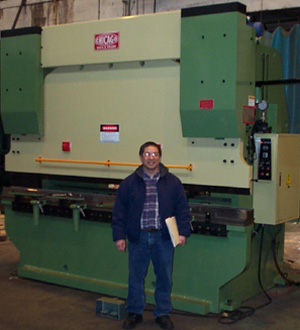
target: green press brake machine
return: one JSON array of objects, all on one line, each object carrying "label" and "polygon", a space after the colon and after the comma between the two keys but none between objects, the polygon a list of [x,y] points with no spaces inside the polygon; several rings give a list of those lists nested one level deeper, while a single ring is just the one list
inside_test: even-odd
[{"label": "green press brake machine", "polygon": [[[5,172],[10,178],[10,186],[3,189],[2,202],[5,208],[6,232],[20,252],[19,276],[123,298],[127,297],[127,254],[120,254],[113,245],[110,224],[113,204],[118,184],[138,166],[138,148],[144,141],[153,140],[162,145],[164,163],[185,185],[192,212],[192,233],[186,246],[177,248],[175,252],[172,299],[174,308],[201,314],[236,309],[247,299],[281,281],[273,260],[274,252],[280,266],[283,261],[284,223],[299,217],[299,137],[288,132],[283,86],[264,85],[264,81],[282,79],[280,57],[274,49],[264,46],[264,38],[257,39],[253,28],[246,25],[246,7],[238,2],[219,5],[198,7],[171,12],[44,27],[31,27],[1,32],[1,115],[5,134],[10,136],[10,149],[5,158]],[[152,267],[146,279],[147,302],[153,303],[155,282]]]}]

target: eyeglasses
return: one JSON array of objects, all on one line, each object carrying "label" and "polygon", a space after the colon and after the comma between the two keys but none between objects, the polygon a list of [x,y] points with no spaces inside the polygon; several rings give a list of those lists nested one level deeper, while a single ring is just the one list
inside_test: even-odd
[{"label": "eyeglasses", "polygon": [[154,158],[159,157],[159,153],[157,152],[144,152],[143,156],[147,158],[151,156]]}]

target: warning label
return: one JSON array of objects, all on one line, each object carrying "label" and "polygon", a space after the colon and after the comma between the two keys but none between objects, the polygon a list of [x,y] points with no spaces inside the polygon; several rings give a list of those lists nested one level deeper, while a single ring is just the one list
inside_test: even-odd
[{"label": "warning label", "polygon": [[119,124],[101,124],[100,127],[100,142],[107,143],[117,143],[120,141],[119,128]]}]

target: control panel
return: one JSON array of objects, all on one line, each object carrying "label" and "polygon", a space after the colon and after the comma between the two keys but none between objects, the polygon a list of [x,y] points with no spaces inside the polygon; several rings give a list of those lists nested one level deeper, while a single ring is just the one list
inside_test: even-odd
[{"label": "control panel", "polygon": [[269,138],[259,138],[257,142],[257,146],[258,164],[258,179],[261,180],[272,180],[272,159],[271,155],[272,147],[271,139]]},{"label": "control panel", "polygon": [[299,198],[300,148],[300,135],[296,134],[278,134],[266,133],[255,136],[256,158],[253,167],[253,204],[255,223],[268,224],[273,225],[282,223],[299,218]]}]

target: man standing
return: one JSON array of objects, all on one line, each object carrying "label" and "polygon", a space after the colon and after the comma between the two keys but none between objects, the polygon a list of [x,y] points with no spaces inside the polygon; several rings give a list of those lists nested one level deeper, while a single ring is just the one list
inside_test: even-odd
[{"label": "man standing", "polygon": [[142,165],[122,182],[118,191],[114,207],[112,224],[113,238],[117,249],[124,253],[126,249],[126,239],[128,239],[129,265],[129,278],[127,307],[128,315],[123,325],[123,329],[132,329],[143,320],[142,316],[145,306],[144,280],[151,259],[156,277],[155,297],[156,307],[153,312],[156,322],[164,329],[173,329],[174,325],[170,317],[170,313],[172,309],[171,300],[172,275],[174,248],[164,220],[172,216],[176,217],[179,233],[179,244],[183,245],[190,234],[190,216],[188,203],[183,186],[179,179],[168,171],[166,167],[161,163],[161,149],[159,145],[153,142],[146,142],[140,147],[139,154]]}]

